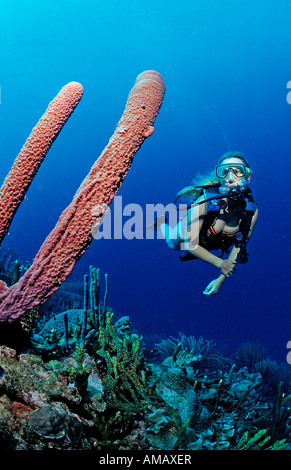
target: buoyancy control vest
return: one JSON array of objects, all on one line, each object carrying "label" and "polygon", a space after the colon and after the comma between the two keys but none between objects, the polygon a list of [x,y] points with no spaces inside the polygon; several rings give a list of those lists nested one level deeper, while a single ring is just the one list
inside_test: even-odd
[{"label": "buoyancy control vest", "polygon": [[[248,254],[246,248],[248,240],[248,236],[253,216],[257,207],[249,188],[244,189],[244,192],[237,189],[230,188],[230,192],[222,195],[219,189],[222,186],[219,184],[199,186],[179,193],[175,201],[177,208],[180,204],[187,205],[187,211],[196,204],[206,204],[206,211],[199,236],[199,245],[208,250],[221,250],[220,257],[229,252],[230,247],[233,245],[239,248],[239,252],[236,261],[239,263],[246,263],[248,260]],[[208,231],[218,216],[221,208],[221,201],[226,198],[236,200],[241,209],[241,219],[239,228],[234,237],[208,237]],[[179,255],[181,261],[187,261],[196,259],[195,255],[184,249]],[[202,201],[196,202],[203,193],[205,197]]]}]

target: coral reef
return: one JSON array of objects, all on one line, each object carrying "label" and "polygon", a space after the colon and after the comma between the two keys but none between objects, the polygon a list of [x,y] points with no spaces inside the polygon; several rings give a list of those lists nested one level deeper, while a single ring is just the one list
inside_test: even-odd
[{"label": "coral reef", "polygon": [[[290,372],[286,368],[267,357],[263,347],[249,343],[241,346],[234,357],[227,357],[215,348],[214,342],[179,333],[179,338],[163,339],[156,343],[157,356],[150,362],[147,356],[147,348],[143,338],[132,330],[132,318],[126,315],[116,319],[113,311],[108,307],[109,277],[105,274],[105,289],[101,300],[100,270],[91,266],[81,282],[65,282],[77,261],[89,245],[109,204],[120,186],[140,145],[153,131],[153,124],[162,103],[164,92],[163,80],[157,72],[148,71],[138,76],[115,132],[54,229],[45,241],[31,266],[2,253],[0,267],[0,450],[213,450],[291,450]],[[73,82],[65,87],[51,104],[27,141],[0,191],[1,241],[8,229],[12,218],[48,149],[81,98],[83,87]],[[32,172],[22,171],[28,161]],[[51,297],[61,287],[58,298]],[[5,204],[11,205],[6,213]]]},{"label": "coral reef", "polygon": [[188,381],[181,368],[171,367],[160,375],[160,383],[157,387],[157,391],[162,398],[172,407],[177,409],[183,423],[188,422],[188,424],[196,430],[205,430],[211,423],[211,416],[208,410],[201,403],[195,391]]},{"label": "coral reef", "polygon": [[201,337],[197,339],[193,336],[187,336],[179,331],[179,338],[175,338],[171,337],[165,340],[165,339],[155,344],[155,348],[162,360],[162,364],[169,366],[183,367],[189,375],[193,375],[193,369],[196,365],[200,367],[210,367],[219,365],[223,367],[228,363],[232,363],[232,360],[223,356],[214,346],[215,346],[214,342],[206,340]]},{"label": "coral reef", "polygon": [[98,364],[102,370],[102,362],[107,370],[104,374],[104,391],[106,396],[110,397],[109,404],[116,409],[129,411],[140,410],[150,404],[151,400],[146,389],[145,372],[143,368],[144,356],[141,346],[141,339],[138,335],[132,334],[130,330],[125,335],[119,336],[116,328],[112,323],[114,313],[107,312],[105,327],[100,326],[98,338],[99,347],[96,352],[97,358],[102,361]]},{"label": "coral reef", "polygon": [[143,338],[132,331],[131,318],[125,315],[114,321],[114,314],[108,306],[109,277],[105,275],[105,291],[101,301],[100,270],[90,267],[90,273],[83,278],[83,308],[60,312],[49,318],[40,316],[36,325],[30,331],[31,346],[18,354],[12,347],[3,344],[0,348],[0,450],[19,450],[114,450],[254,450],[290,450],[291,445],[290,380],[289,376],[289,394],[284,393],[288,379],[283,383],[281,374],[277,375],[276,393],[267,394],[266,389],[269,385],[269,369],[274,370],[275,362],[269,364],[253,363],[252,370],[228,360],[217,349],[213,350],[209,357],[218,357],[219,361],[184,361],[187,351],[178,359],[185,344],[193,350],[193,344],[200,348],[194,352],[209,352],[214,343],[181,335],[182,343],[169,338],[167,344],[163,342],[166,358],[149,362]]},{"label": "coral reef", "polygon": [[[45,302],[70,275],[75,265],[90,244],[101,223],[110,203],[117,192],[129,169],[136,153],[145,139],[151,135],[154,129],[153,124],[162,104],[165,89],[162,77],[156,71],[145,71],[139,75],[128,97],[124,112],[108,144],[92,167],[89,173],[82,183],[68,207],[62,213],[55,227],[45,240],[34,259],[32,265],[16,283],[8,289],[1,280],[0,299],[0,321],[11,321],[20,317],[28,310]],[[29,138],[29,153],[34,155],[39,144],[38,140]],[[9,190],[6,182],[3,186],[3,198]],[[41,128],[39,137],[41,141],[45,139]],[[57,121],[63,122],[63,115],[57,117]],[[67,108],[67,101],[60,106]],[[12,177],[10,173],[7,178],[9,182]],[[49,142],[53,141],[50,136]]]}]

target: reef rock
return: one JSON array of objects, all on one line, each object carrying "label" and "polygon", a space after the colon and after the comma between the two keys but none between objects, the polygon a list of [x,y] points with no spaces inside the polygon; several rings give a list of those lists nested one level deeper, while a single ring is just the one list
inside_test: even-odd
[{"label": "reef rock", "polygon": [[172,367],[172,368],[165,370],[162,374],[158,385],[157,386],[157,392],[164,400],[167,403],[175,409],[177,409],[183,424],[189,419],[189,424],[194,430],[199,431],[206,429],[211,425],[211,415],[205,406],[202,405],[195,392],[187,380],[185,375],[181,369]]}]

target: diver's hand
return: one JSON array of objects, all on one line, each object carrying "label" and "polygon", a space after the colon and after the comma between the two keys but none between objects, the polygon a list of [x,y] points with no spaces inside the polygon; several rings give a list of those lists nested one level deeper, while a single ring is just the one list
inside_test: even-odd
[{"label": "diver's hand", "polygon": [[206,288],[203,292],[203,294],[208,295],[212,295],[217,294],[222,284],[221,280],[218,278],[210,282]]},{"label": "diver's hand", "polygon": [[236,262],[229,259],[225,260],[222,260],[221,267],[220,265],[221,273],[226,277],[228,277],[234,273],[235,271]]}]

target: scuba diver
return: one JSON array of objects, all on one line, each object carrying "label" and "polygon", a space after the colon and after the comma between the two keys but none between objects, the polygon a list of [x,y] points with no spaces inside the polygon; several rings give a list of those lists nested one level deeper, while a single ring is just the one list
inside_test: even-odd
[{"label": "scuba diver", "polygon": [[[178,193],[175,203],[177,208],[183,203],[185,208],[184,213],[175,227],[171,228],[164,216],[156,219],[156,229],[159,228],[169,247],[174,250],[183,250],[180,256],[181,261],[199,259],[216,267],[220,270],[220,275],[209,283],[203,292],[206,296],[217,294],[224,281],[235,272],[237,263],[247,263],[248,257],[246,246],[251,236],[258,217],[258,210],[257,205],[254,201],[249,186],[252,171],[246,158],[239,152],[228,152],[220,158],[214,172],[194,183],[194,185],[183,189]],[[220,256],[211,253],[212,250],[221,250]],[[221,257],[230,251],[227,260]]]}]

